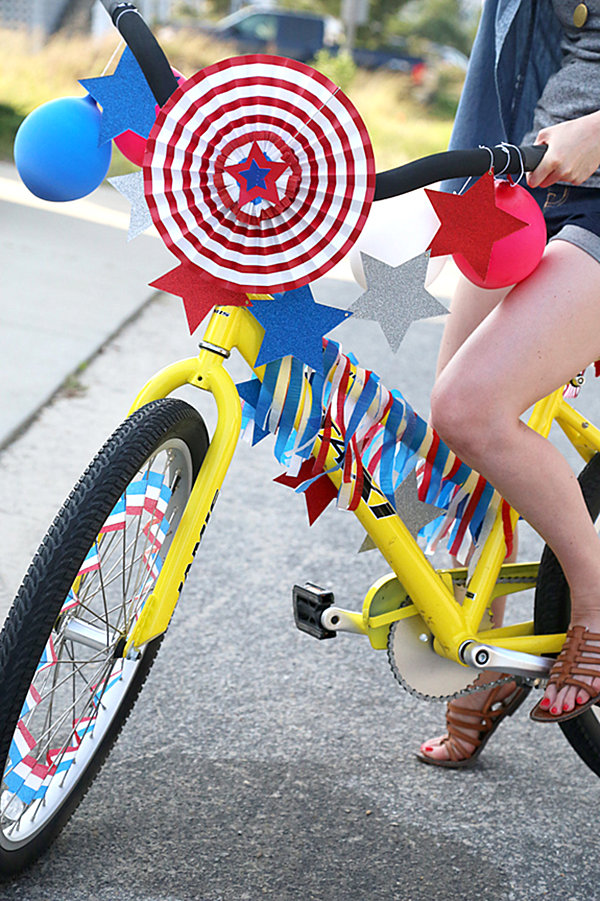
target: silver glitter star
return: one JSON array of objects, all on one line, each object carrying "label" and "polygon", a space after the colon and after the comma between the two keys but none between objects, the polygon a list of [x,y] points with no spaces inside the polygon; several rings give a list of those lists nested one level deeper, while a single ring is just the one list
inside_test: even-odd
[{"label": "silver glitter star", "polygon": [[400,517],[410,533],[415,539],[422,527],[446,512],[446,511],[428,503],[420,501],[417,494],[417,478],[413,469],[395,491],[394,495],[395,507]]},{"label": "silver glitter star", "polygon": [[[394,496],[396,509],[404,524],[412,536],[416,539],[419,531],[425,525],[446,512],[446,511],[428,503],[419,500],[417,492],[417,482],[416,475],[413,470],[396,490]],[[376,544],[367,533],[358,552],[361,553],[376,549]]]},{"label": "silver glitter star", "polygon": [[377,547],[371,536],[367,534],[364,539],[357,553],[363,553],[375,549]]},{"label": "silver glitter star", "polygon": [[365,253],[361,253],[362,261],[367,285],[367,289],[349,308],[355,317],[378,321],[392,350],[397,351],[412,321],[448,313],[447,309],[424,288],[429,256],[426,252],[411,259],[399,266],[393,267]]},{"label": "silver glitter star", "polygon": [[152,223],[152,218],[148,208],[144,192],[143,174],[141,170],[137,172],[108,179],[109,183],[119,191],[129,202],[131,206],[130,221],[127,240],[130,241],[146,230]]}]

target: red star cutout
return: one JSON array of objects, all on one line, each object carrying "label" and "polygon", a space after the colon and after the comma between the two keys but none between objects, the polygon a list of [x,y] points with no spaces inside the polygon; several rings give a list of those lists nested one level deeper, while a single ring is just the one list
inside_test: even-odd
[{"label": "red star cutout", "polygon": [[527,223],[498,208],[495,203],[494,176],[489,173],[482,177],[462,195],[452,194],[425,189],[428,196],[441,223],[429,247],[432,256],[461,253],[482,279],[486,277],[493,245],[502,238],[527,226]]},{"label": "red star cutout", "polygon": [[182,298],[191,335],[215,305],[230,306],[252,306],[246,293],[227,290],[220,283],[194,264],[186,261],[152,282],[150,286]]},{"label": "red star cutout", "polygon": [[[268,160],[255,140],[252,145],[247,161],[236,165],[225,167],[225,171],[234,177],[240,186],[239,207],[257,198],[260,198],[276,204],[280,199],[275,183],[284,171],[289,168],[289,164],[284,162],[276,162]],[[265,186],[255,185],[249,188],[249,175],[252,170],[253,162],[264,174],[263,178]]]},{"label": "red star cutout", "polygon": [[[304,492],[308,513],[309,525],[313,524],[330,503],[337,497],[338,489],[324,473]],[[285,473],[274,479],[274,481],[292,488],[296,488],[306,481],[314,477],[314,459],[311,458],[303,462],[297,475],[291,476]]]}]

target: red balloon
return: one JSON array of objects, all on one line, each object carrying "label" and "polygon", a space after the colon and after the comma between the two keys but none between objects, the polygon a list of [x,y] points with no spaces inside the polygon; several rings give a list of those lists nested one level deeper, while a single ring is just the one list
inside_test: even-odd
[{"label": "red balloon", "polygon": [[[121,152],[128,160],[141,167],[143,162],[146,144],[147,139],[128,129],[120,135],[114,138],[114,143]],[[173,72],[179,84],[186,78],[174,68]],[[156,113],[158,116],[159,106],[156,105]]]},{"label": "red balloon", "polygon": [[530,193],[524,188],[504,180],[496,180],[494,186],[496,207],[527,223],[527,226],[500,239],[493,244],[488,269],[484,279],[477,273],[465,257],[459,253],[453,254],[453,258],[460,271],[475,285],[489,289],[508,287],[522,281],[534,271],[541,259],[547,240],[545,220],[539,206]]}]

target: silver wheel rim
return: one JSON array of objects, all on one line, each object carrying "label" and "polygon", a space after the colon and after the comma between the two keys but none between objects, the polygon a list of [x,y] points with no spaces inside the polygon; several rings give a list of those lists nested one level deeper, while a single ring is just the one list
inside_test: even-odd
[{"label": "silver wheel rim", "polygon": [[145,462],[105,521],[68,594],[38,665],[15,729],[0,787],[0,841],[3,847],[12,851],[32,840],[62,806],[81,779],[119,709],[144,655],[125,660],[120,653],[153,587],[180,520],[192,487],[192,459],[187,445],[177,437],[164,443]]}]

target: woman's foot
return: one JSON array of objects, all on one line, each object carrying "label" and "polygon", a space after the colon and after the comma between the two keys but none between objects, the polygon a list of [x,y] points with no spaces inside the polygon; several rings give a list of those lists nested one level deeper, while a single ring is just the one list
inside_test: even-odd
[{"label": "woman's foot", "polygon": [[532,712],[532,719],[547,722],[558,721],[578,715],[590,706],[590,701],[597,698],[600,693],[600,611],[589,609],[578,610],[572,614],[572,624],[567,633],[567,638],[559,656],[552,668],[549,681],[542,699]]},{"label": "woman's foot", "polygon": [[[446,715],[448,730],[446,734],[423,743],[417,756],[424,762],[436,765],[456,768],[467,766],[476,759],[485,744],[505,716],[512,715],[528,694],[529,688],[517,686],[516,682],[511,680],[498,686],[468,694],[455,701],[449,702]],[[481,673],[474,683],[479,686],[498,680],[498,673]]]}]

